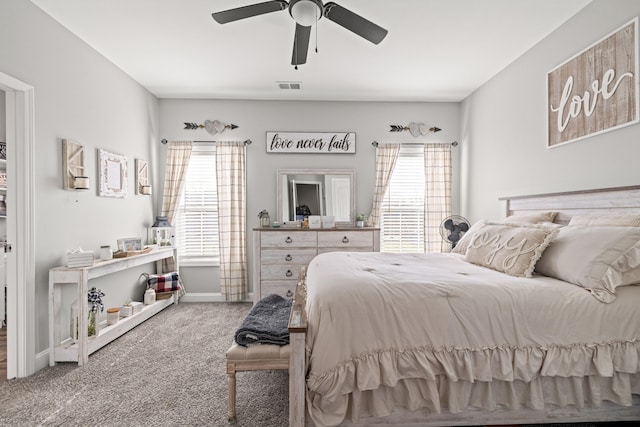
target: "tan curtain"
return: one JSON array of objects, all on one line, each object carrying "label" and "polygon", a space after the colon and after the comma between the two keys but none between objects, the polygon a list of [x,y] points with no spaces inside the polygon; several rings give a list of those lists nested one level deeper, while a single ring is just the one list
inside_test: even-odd
[{"label": "tan curtain", "polygon": [[248,290],[246,248],[246,196],[245,179],[246,175],[245,144],[241,142],[216,142],[216,160],[218,211],[218,227],[220,250],[220,274],[221,292],[227,301],[247,300]]},{"label": "tan curtain", "polygon": [[379,227],[380,217],[380,212],[384,197],[400,151],[400,144],[381,144],[376,149],[376,178],[374,190],[374,195],[372,209],[368,218],[368,225],[375,227]]},{"label": "tan curtain", "polygon": [[192,149],[192,142],[188,141],[171,141],[168,145],[163,196],[162,207],[162,215],[167,216],[170,223],[174,224],[175,215],[181,192],[184,185],[184,180]]},{"label": "tan curtain", "polygon": [[443,252],[451,249],[451,245],[443,240],[439,230],[442,220],[451,214],[451,181],[452,177],[451,144],[425,144],[424,149],[425,185],[424,208],[424,230],[425,252]]}]

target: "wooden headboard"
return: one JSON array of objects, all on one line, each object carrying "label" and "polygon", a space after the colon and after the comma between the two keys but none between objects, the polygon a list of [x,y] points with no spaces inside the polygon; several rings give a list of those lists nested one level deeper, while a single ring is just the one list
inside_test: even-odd
[{"label": "wooden headboard", "polygon": [[554,211],[558,212],[555,223],[567,224],[572,216],[583,214],[597,215],[618,214],[640,214],[640,185],[633,186],[588,190],[555,193],[508,197],[502,197],[498,199],[506,201],[506,215],[529,214],[545,211]]}]

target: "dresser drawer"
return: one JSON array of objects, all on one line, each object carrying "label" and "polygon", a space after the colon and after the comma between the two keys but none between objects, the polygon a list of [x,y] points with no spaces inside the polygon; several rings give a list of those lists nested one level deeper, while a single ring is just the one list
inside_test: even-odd
[{"label": "dresser drawer", "polygon": [[277,248],[300,247],[316,247],[317,243],[317,232],[305,232],[295,231],[293,232],[281,231],[275,232],[265,232],[261,233],[261,247],[266,248],[272,247]]},{"label": "dresser drawer", "polygon": [[349,250],[353,250],[356,248],[365,248],[369,250],[373,250],[374,244],[373,232],[369,231],[358,231],[347,230],[343,231],[334,231],[318,233],[318,248],[325,248],[329,247],[334,248],[344,248]]},{"label": "dresser drawer", "polygon": [[275,264],[292,265],[290,264],[301,265],[307,265],[316,255],[316,249],[296,249],[292,250],[282,249],[263,249],[261,252],[261,259],[260,261],[262,266],[266,265]]},{"label": "dresser drawer", "polygon": [[277,281],[264,280],[262,283],[261,293],[260,298],[263,298],[271,294],[277,294],[283,297],[288,298],[293,298],[295,291],[297,281]]},{"label": "dresser drawer", "polygon": [[283,265],[279,264],[269,265],[264,265],[264,263],[261,267],[261,280],[288,280],[297,281],[299,275],[302,268],[308,264],[299,264]]}]

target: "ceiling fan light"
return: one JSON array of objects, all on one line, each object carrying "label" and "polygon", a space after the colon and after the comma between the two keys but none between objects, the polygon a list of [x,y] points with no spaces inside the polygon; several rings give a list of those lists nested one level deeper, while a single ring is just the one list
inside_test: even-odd
[{"label": "ceiling fan light", "polygon": [[292,1],[290,7],[290,13],[293,18],[299,25],[307,27],[316,23],[320,18],[322,16],[321,3],[313,0],[299,0],[295,2]]}]

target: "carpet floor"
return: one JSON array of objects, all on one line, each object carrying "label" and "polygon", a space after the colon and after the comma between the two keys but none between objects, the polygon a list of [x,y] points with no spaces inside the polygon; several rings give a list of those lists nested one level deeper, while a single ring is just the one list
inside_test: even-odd
[{"label": "carpet floor", "polygon": [[[228,396],[225,355],[233,340],[234,333],[251,307],[250,303],[183,303],[166,309],[90,356],[88,364],[83,368],[71,363],[59,363],[53,367],[48,367],[27,378],[16,379],[0,382],[0,426],[87,426],[91,425],[112,426],[209,426],[280,427],[288,426],[288,377],[286,371],[265,371],[241,372],[237,374],[237,421],[231,425],[227,420]],[[550,424],[545,427],[576,426],[582,427],[636,425],[635,423],[586,424]]]}]

